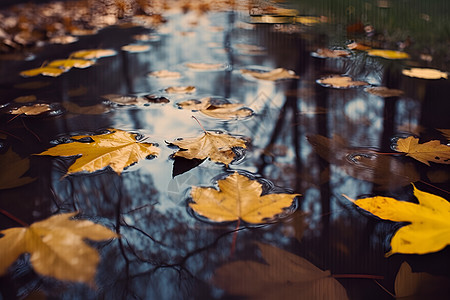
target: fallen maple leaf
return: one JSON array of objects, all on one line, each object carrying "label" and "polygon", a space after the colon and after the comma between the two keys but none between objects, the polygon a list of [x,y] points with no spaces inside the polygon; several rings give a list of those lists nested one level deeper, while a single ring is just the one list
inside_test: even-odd
[{"label": "fallen maple leaf", "polygon": [[211,97],[207,97],[200,100],[192,99],[180,102],[177,105],[182,108],[186,109],[190,109],[195,111],[199,111],[204,114],[214,118],[224,119],[228,119],[241,118],[250,116],[254,113],[250,108],[244,107],[244,105],[240,103],[230,103],[229,101],[222,99],[212,99]]},{"label": "fallen maple leaf", "polygon": [[194,202],[188,205],[198,214],[216,222],[234,221],[241,220],[252,224],[264,223],[266,219],[270,219],[280,214],[287,208],[291,206],[294,200],[300,194],[268,194],[262,195],[262,184],[236,172],[224,179],[218,180],[218,184],[219,190],[209,187],[193,187],[191,191],[191,197]]},{"label": "fallen maple leaf", "polygon": [[342,285],[335,279],[331,275],[330,271],[323,271],[304,258],[270,245],[257,243],[258,246],[266,263],[260,263],[255,261],[245,260],[240,260],[226,264],[215,270],[212,282],[232,295],[242,296],[246,299],[267,299],[328,299],[341,300],[348,299],[346,291]]},{"label": "fallen maple leaf", "polygon": [[[43,152],[35,155],[41,155],[62,156],[66,157],[71,156],[79,156],[69,168],[67,174],[70,174],[83,171],[92,172],[102,169],[109,166],[117,173],[119,174],[127,167],[148,156],[158,155],[159,149],[153,144],[136,141],[135,134],[130,133],[117,129],[108,129],[112,132],[106,134],[86,136],[87,135],[81,135],[70,137],[75,141],[68,143],[60,144]],[[81,142],[80,140],[87,137],[91,138],[94,142]]]},{"label": "fallen maple leaf", "polygon": [[241,69],[241,73],[244,75],[247,75],[252,77],[256,79],[263,80],[273,81],[285,79],[296,79],[300,77],[296,75],[294,71],[285,69],[283,68],[278,68],[272,70],[263,72],[245,69]]},{"label": "fallen maple leaf", "polygon": [[440,251],[446,246],[450,244],[450,203],[443,198],[436,195],[421,191],[414,186],[414,195],[418,200],[419,204],[403,201],[399,201],[393,198],[379,196],[368,198],[354,200],[345,195],[346,198],[361,208],[368,211],[379,218],[399,222],[410,222],[410,224],[400,228],[393,236],[391,242],[391,250],[385,256],[389,256],[395,253],[414,254],[422,254]]},{"label": "fallen maple leaf", "polygon": [[4,189],[13,188],[27,184],[33,182],[36,178],[26,177],[22,177],[25,172],[29,170],[30,162],[28,158],[21,158],[20,156],[13,152],[11,148],[9,148],[6,153],[0,156],[0,170],[2,170],[0,173],[0,189]]},{"label": "fallen maple leaf", "polygon": [[70,219],[78,213],[76,212],[54,215],[42,221],[36,222],[28,227],[12,228],[0,231],[3,236],[0,240],[0,275],[4,275],[11,264],[18,259],[19,256],[25,253],[31,253],[30,261],[35,271],[40,274],[46,276],[50,276],[62,280],[81,282],[94,286],[94,278],[100,258],[96,250],[86,244],[84,239],[98,241],[110,239],[118,237],[114,232],[107,228],[87,220],[78,220]]},{"label": "fallen maple leaf", "polygon": [[387,59],[406,59],[410,58],[410,55],[404,52],[400,51],[391,50],[379,49],[371,49],[367,50],[368,55],[372,56],[376,56],[381,57]]},{"label": "fallen maple leaf", "polygon": [[237,157],[233,149],[237,147],[246,148],[246,140],[241,138],[237,138],[227,134],[211,132],[212,131],[205,131],[201,136],[193,138],[183,139],[178,139],[171,143],[181,148],[172,155],[175,157],[182,157],[188,159],[205,159],[209,157],[212,161],[223,163],[227,166]]},{"label": "fallen maple leaf", "polygon": [[381,87],[369,87],[364,89],[365,92],[381,97],[398,97],[404,94],[404,92],[400,90],[396,89],[392,89],[385,87],[379,86]]},{"label": "fallen maple leaf", "polygon": [[60,68],[66,71],[74,67],[77,68],[86,68],[92,66],[94,63],[94,61],[82,59],[72,59],[68,58],[70,59],[64,59],[51,61],[47,66],[49,67]]},{"label": "fallen maple leaf", "polygon": [[22,115],[20,114],[29,115],[38,115],[48,111],[51,111],[50,105],[45,103],[43,104],[38,104],[22,106],[11,110],[9,114]]},{"label": "fallen maple leaf", "polygon": [[354,81],[351,77],[338,75],[330,75],[332,76],[328,76],[318,79],[317,82],[321,85],[326,87],[339,88],[349,88],[359,86],[363,86],[368,85],[368,83],[363,81]]},{"label": "fallen maple leaf", "polygon": [[437,276],[424,272],[413,272],[410,266],[407,262],[403,262],[396,276],[395,283],[395,294],[396,298],[412,300],[429,299],[447,299],[450,292],[450,279],[443,276]]},{"label": "fallen maple leaf", "polygon": [[450,164],[450,146],[442,144],[437,140],[433,140],[419,145],[419,139],[411,136],[403,139],[398,139],[396,149],[397,151],[406,153],[406,155],[411,157],[429,166],[429,162],[432,162],[444,164]]},{"label": "fallen maple leaf", "polygon": [[406,75],[406,76],[424,79],[440,79],[442,78],[447,79],[448,77],[448,73],[440,71],[440,70],[425,68],[412,68],[410,69],[406,69],[402,70],[402,74]]},{"label": "fallen maple leaf", "polygon": [[26,70],[20,72],[20,75],[24,77],[31,77],[39,75],[54,77],[57,77],[64,73],[66,70],[60,68],[47,66]]}]

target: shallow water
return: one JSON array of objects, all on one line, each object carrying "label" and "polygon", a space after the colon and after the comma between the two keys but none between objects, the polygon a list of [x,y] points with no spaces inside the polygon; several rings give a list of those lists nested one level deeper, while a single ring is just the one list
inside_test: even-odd
[{"label": "shallow water", "polygon": [[[42,116],[21,116],[1,115],[2,131],[8,132],[8,138],[0,141],[2,151],[10,147],[23,157],[30,157],[29,175],[37,180],[19,188],[0,190],[1,207],[29,224],[57,213],[80,211],[80,216],[111,228],[121,234],[122,239],[94,244],[101,254],[96,280],[98,289],[39,276],[31,269],[27,256],[22,256],[0,281],[2,298],[23,298],[38,291],[53,299],[229,299],[233,296],[211,282],[216,269],[233,261],[248,260],[264,261],[255,242],[270,244],[304,258],[322,270],[329,270],[342,286],[350,299],[386,299],[391,298],[376,282],[393,292],[396,275],[401,263],[406,261],[417,271],[448,276],[448,250],[426,255],[394,255],[385,259],[384,254],[389,251],[389,241],[399,224],[380,220],[355,208],[342,194],[355,198],[367,195],[382,195],[413,201],[411,181],[421,189],[448,199],[449,179],[446,165],[433,164],[429,167],[408,157],[383,155],[376,152],[393,152],[394,139],[414,135],[424,140],[437,139],[448,143],[438,130],[448,128],[449,103],[443,103],[450,93],[449,81],[410,78],[400,74],[405,61],[394,61],[373,57],[357,51],[347,58],[320,58],[310,54],[334,38],[316,33],[314,28],[290,25],[250,24],[248,14],[229,11],[202,15],[175,13],[167,15],[168,22],[158,29],[112,27],[68,45],[48,45],[36,52],[33,60],[1,61],[1,104],[10,104],[18,96],[35,95],[39,102],[52,103],[54,111]],[[265,183],[266,192],[300,193],[297,202],[283,217],[262,225],[241,224],[235,236],[236,223],[217,224],[198,217],[188,206],[190,189],[194,186],[212,186],[234,171]],[[148,142],[157,143],[161,151],[157,157],[139,161],[118,175],[109,168],[89,174],[84,173],[64,176],[73,159],[33,156],[73,135],[98,133],[109,127],[139,133]],[[175,148],[167,145],[176,139],[198,136],[204,131],[192,117],[196,117],[206,130],[219,131],[246,137],[250,145],[240,158],[228,167],[208,160],[193,168],[178,162],[184,172],[173,177]],[[98,59],[95,65],[86,69],[73,69],[57,78],[42,77],[21,78],[18,72],[41,65],[43,61],[66,57],[77,49],[110,48],[117,51],[117,55]],[[241,103],[255,112],[252,116],[239,119],[219,120],[195,111],[180,109],[177,105],[180,101],[213,97]],[[315,81],[327,74],[345,74],[374,86],[386,86],[403,90],[404,96],[383,98],[365,92],[363,87],[336,89],[322,86]],[[293,70],[300,78],[273,82],[253,79],[242,75],[240,70],[246,68],[266,70],[280,67]],[[140,96],[149,94],[166,97],[171,102],[130,105],[119,105],[108,102],[103,96],[109,94]],[[108,110],[92,114],[70,112],[63,103],[76,103],[81,106],[102,105]],[[177,79],[160,79],[148,76],[149,72],[159,70],[179,71],[183,77]],[[192,70],[185,66],[187,62],[224,64],[216,70]],[[169,86],[195,86],[197,91],[187,94],[170,94],[165,91]],[[149,51],[136,53],[123,51],[119,48],[131,43],[150,45]],[[334,139],[329,150],[313,141],[318,135]],[[157,37],[147,42],[135,42],[132,35],[146,33]],[[46,87],[26,89],[16,85],[38,81]],[[2,215],[0,222],[2,229],[18,225]],[[241,44],[259,46],[258,51],[247,53]],[[290,281],[275,287],[290,292]],[[252,278],[242,278],[242,285],[251,285]]]}]

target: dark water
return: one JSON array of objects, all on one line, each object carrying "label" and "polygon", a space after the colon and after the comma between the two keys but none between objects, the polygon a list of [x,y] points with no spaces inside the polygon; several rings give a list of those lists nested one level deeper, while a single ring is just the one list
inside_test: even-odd
[{"label": "dark water", "polygon": [[[202,15],[174,13],[167,16],[169,21],[158,29],[112,27],[68,45],[48,45],[38,50],[32,60],[1,61],[0,102],[6,105],[18,96],[35,95],[39,102],[52,103],[55,112],[41,116],[21,116],[1,115],[1,130],[8,132],[8,138],[0,141],[2,152],[10,147],[23,157],[30,157],[31,165],[28,175],[37,178],[33,183],[17,188],[0,190],[0,207],[30,224],[57,213],[79,211],[82,217],[104,225],[121,233],[122,239],[94,244],[101,254],[96,281],[99,289],[94,290],[84,285],[63,282],[37,275],[30,266],[27,256],[22,256],[0,280],[2,299],[24,298],[31,293],[42,293],[51,299],[236,299],[211,283],[215,269],[232,261],[245,260],[264,261],[255,242],[270,244],[304,258],[322,270],[330,270],[344,288],[350,299],[391,299],[377,283],[394,293],[394,281],[401,263],[406,261],[417,271],[449,277],[448,250],[426,255],[394,255],[388,258],[383,255],[389,251],[389,240],[400,224],[377,219],[357,209],[341,195],[355,198],[367,195],[382,195],[413,201],[411,181],[419,188],[448,199],[448,194],[440,189],[449,190],[448,167],[434,163],[429,167],[408,157],[388,156],[387,161],[373,151],[391,152],[394,139],[414,135],[424,141],[435,139],[448,142],[437,129],[448,128],[450,86],[447,80],[428,80],[406,77],[400,73],[406,62],[370,57],[362,52],[355,52],[348,58],[316,58],[310,53],[327,45],[337,37],[318,33],[314,28],[293,25],[251,24],[247,13],[229,11]],[[211,186],[234,170],[273,184],[278,192],[300,193],[297,210],[274,222],[256,226],[241,225],[233,251],[233,235],[236,224],[215,224],[199,219],[187,207],[190,188],[194,186]],[[64,176],[73,159],[31,156],[54,145],[58,139],[77,134],[95,134],[109,127],[138,133],[159,146],[161,152],[156,158],[140,161],[118,175],[108,168],[95,173]],[[192,137],[202,134],[202,129],[192,118],[193,114],[207,130],[217,130],[246,137],[252,142],[244,156],[227,168],[208,160],[176,177],[172,176],[174,161],[170,156],[176,151],[166,144],[180,137]],[[19,71],[40,66],[44,61],[68,57],[74,50],[110,47],[118,52],[115,56],[98,59],[95,65],[86,69],[73,69],[57,78],[42,77],[20,78]],[[176,107],[179,101],[205,97],[219,97],[242,103],[254,111],[254,116],[237,120],[220,120]],[[128,106],[108,105],[109,111],[92,115],[71,113],[64,108],[64,103],[76,103],[81,106],[105,104],[105,94],[165,96],[170,103]],[[344,89],[327,88],[315,83],[318,78],[330,74],[345,74],[375,86],[387,86],[405,91],[403,96],[384,98],[366,93],[363,87]],[[284,67],[295,71],[301,78],[274,82],[248,79],[239,70],[250,66],[261,69]],[[137,43],[150,45],[150,51],[138,53],[123,52],[120,47],[134,42],[133,35],[141,33],[156,35],[153,41]],[[311,136],[342,137],[345,147],[318,150],[312,146]],[[226,68],[212,71],[194,71],[185,66],[185,62],[222,63]],[[180,71],[181,79],[158,79],[147,76],[149,72],[163,69]],[[196,92],[189,94],[166,94],[165,87],[195,85]],[[16,85],[37,81],[47,83],[43,88],[24,89]],[[262,49],[256,53],[246,53],[239,44],[257,45]],[[0,222],[2,229],[18,226],[14,221],[2,216]],[[367,162],[377,160],[388,166],[369,168]],[[249,284],[253,278],[242,277],[242,285]],[[291,299],[311,299],[299,293]],[[280,295],[290,287],[279,285]],[[345,41],[348,37],[342,36],[336,40]]]}]

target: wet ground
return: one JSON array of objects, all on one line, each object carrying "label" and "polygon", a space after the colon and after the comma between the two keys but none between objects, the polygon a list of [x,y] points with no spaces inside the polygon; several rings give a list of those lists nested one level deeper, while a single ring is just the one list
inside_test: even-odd
[{"label": "wet ground", "polygon": [[[313,294],[302,294],[306,288],[291,282],[304,275],[286,270],[295,277],[277,281],[277,269],[231,269],[240,284],[255,287],[254,298],[283,296],[295,299],[332,299],[330,294],[339,299],[392,299],[380,285],[394,294],[394,282],[401,264],[405,261],[416,271],[449,277],[449,250],[423,255],[395,255],[385,258],[391,237],[401,224],[378,219],[356,208],[342,194],[355,198],[370,195],[384,195],[413,202],[411,181],[420,189],[449,199],[449,170],[447,165],[433,163],[429,166],[394,152],[395,139],[414,135],[424,141],[437,139],[446,144],[449,140],[437,129],[448,129],[450,84],[444,79],[425,80],[402,75],[402,68],[416,64],[408,60],[392,60],[367,55],[364,51],[350,51],[348,57],[328,58],[317,55],[317,49],[334,46],[343,49],[348,37],[327,36],[304,24],[263,24],[250,17],[247,10],[203,13],[174,11],[166,14],[167,22],[155,29],[114,25],[90,36],[82,36],[73,44],[44,46],[24,60],[1,60],[1,81],[1,150],[12,149],[22,157],[30,157],[30,167],[26,175],[37,179],[20,187],[0,190],[0,207],[29,224],[57,213],[79,211],[81,217],[103,224],[121,234],[121,240],[93,243],[101,255],[96,281],[98,289],[37,275],[28,262],[28,256],[22,256],[0,280],[2,299],[25,298],[29,295],[43,294],[52,299],[241,299],[214,276],[220,267],[241,260],[266,261],[255,242],[273,245],[303,258],[322,270],[329,270],[337,283],[320,283]],[[263,183],[265,193],[297,193],[302,194],[283,216],[259,225],[240,224],[236,234],[236,223],[215,223],[200,217],[188,207],[192,186],[212,186],[235,171]],[[65,176],[73,158],[39,157],[33,156],[78,134],[97,135],[110,127],[132,132],[159,146],[160,154],[132,165],[119,175],[109,168],[87,174],[83,172]],[[235,149],[238,158],[227,167],[207,159],[195,166],[171,157],[178,148],[168,145],[178,138],[194,137],[202,134],[204,129],[244,137],[248,143],[247,149]],[[73,69],[55,78],[42,76],[22,78],[20,71],[38,67],[45,61],[68,57],[73,51],[98,48],[113,49],[117,54],[97,59],[95,65],[85,69]],[[240,118],[220,119],[179,107],[181,101],[211,97],[218,103],[241,103],[253,111],[253,115]],[[21,105],[13,99],[32,95],[38,100],[25,103],[51,103],[50,112],[35,116],[6,114],[7,109]],[[300,77],[273,81],[256,79],[242,74],[241,69],[265,71],[281,67],[293,71]],[[317,80],[329,74],[344,74],[367,84],[349,88],[333,88],[319,84]],[[400,96],[381,97],[364,91],[369,86],[383,86],[404,91]],[[144,95],[170,100],[158,103],[115,104]],[[148,73],[160,70],[177,71],[182,77],[173,79],[156,78]],[[120,47],[130,44],[148,45],[149,49],[142,52],[123,51]],[[169,93],[168,87],[195,86],[189,93]],[[2,216],[0,220],[1,229],[18,226],[16,222]],[[218,64],[211,69],[189,67],[188,63]],[[272,263],[283,262],[284,254],[278,252],[272,256]],[[135,38],[142,34],[148,35],[146,42]]]}]

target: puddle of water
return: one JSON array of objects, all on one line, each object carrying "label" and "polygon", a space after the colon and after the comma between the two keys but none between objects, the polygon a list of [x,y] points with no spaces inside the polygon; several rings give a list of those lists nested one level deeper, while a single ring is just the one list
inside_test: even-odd
[{"label": "puddle of water", "polygon": [[[67,109],[60,115],[22,116],[1,115],[2,129],[9,137],[0,141],[1,149],[11,148],[22,157],[30,157],[30,176],[37,178],[34,182],[18,188],[0,190],[1,207],[29,224],[60,212],[79,211],[81,216],[113,228],[121,234],[121,240],[95,244],[101,256],[96,279],[98,289],[41,277],[32,270],[26,256],[20,258],[0,281],[0,290],[4,298],[25,296],[40,290],[50,298],[169,299],[226,299],[228,294],[210,281],[217,268],[233,261],[248,260],[267,261],[254,242],[271,244],[306,259],[320,269],[329,271],[336,276],[350,299],[381,299],[389,297],[374,281],[393,291],[395,277],[402,261],[408,261],[416,270],[448,276],[448,251],[421,256],[395,255],[385,259],[391,237],[398,225],[377,220],[358,211],[341,194],[355,198],[365,195],[388,195],[411,200],[410,178],[430,182],[439,188],[449,190],[448,167],[435,164],[430,168],[407,157],[377,157],[372,150],[391,152],[392,138],[418,134],[425,139],[439,138],[445,140],[436,128],[448,128],[448,110],[440,99],[445,99],[450,87],[446,80],[428,81],[401,76],[401,62],[390,62],[355,52],[348,58],[330,59],[311,56],[311,52],[323,46],[325,36],[315,35],[314,29],[285,28],[281,25],[249,25],[245,14],[230,11],[197,16],[192,13],[167,15],[168,22],[157,31],[140,28],[106,28],[93,37],[82,37],[72,45],[45,47],[30,61],[1,61],[1,102],[6,105],[19,96],[35,95],[37,102],[54,103]],[[217,186],[217,180],[234,170],[255,178],[277,192],[299,193],[297,212],[271,223],[255,226],[242,225],[234,234],[236,224],[216,224],[198,219],[188,207],[190,189],[194,186]],[[54,145],[52,141],[82,133],[95,133],[108,128],[116,128],[141,134],[147,141],[159,145],[160,152],[156,158],[142,160],[126,169],[120,176],[108,169],[90,174],[64,176],[73,159],[32,156]],[[167,145],[176,139],[200,136],[204,132],[192,116],[207,130],[224,132],[248,138],[250,145],[243,153],[243,157],[227,169],[222,165],[206,160],[173,178],[174,149]],[[73,50],[100,48],[117,50],[117,55],[99,59],[88,69],[73,69],[57,78],[20,78],[19,71],[39,66],[43,61],[67,57]],[[213,97],[241,103],[255,112],[253,116],[242,119],[219,120],[194,111],[180,109],[177,104],[183,100]],[[328,74],[345,74],[373,85],[385,85],[405,91],[403,96],[384,98],[365,93],[363,86],[347,89],[333,89],[316,84],[316,80]],[[292,69],[301,78],[275,81],[249,79],[239,71],[250,66],[264,71],[276,68]],[[151,95],[166,97],[171,102],[128,105],[115,105],[107,102],[103,95],[134,96]],[[135,42],[131,36],[145,34],[159,37],[138,42],[151,47],[145,52],[125,52],[121,47]],[[182,77],[166,79],[150,77],[148,73],[160,70],[178,71]],[[192,70],[185,63],[222,64],[215,70]],[[79,114],[66,107],[67,103],[97,107]],[[189,93],[168,93],[166,88],[195,86]],[[307,139],[312,136],[323,136],[331,139],[315,146]],[[447,194],[418,181],[420,188],[449,198]],[[0,220],[1,229],[18,225],[3,216]],[[289,284],[281,282],[276,288],[289,290]],[[257,284],[249,278],[242,278],[242,283]],[[186,27],[195,18],[198,26]],[[255,51],[245,52],[243,44]],[[408,177],[399,170],[408,170]],[[433,172],[445,175],[432,177]]]}]

